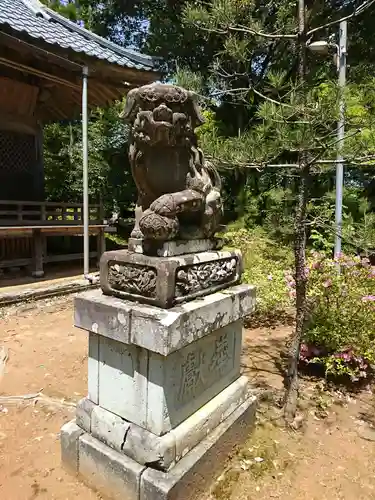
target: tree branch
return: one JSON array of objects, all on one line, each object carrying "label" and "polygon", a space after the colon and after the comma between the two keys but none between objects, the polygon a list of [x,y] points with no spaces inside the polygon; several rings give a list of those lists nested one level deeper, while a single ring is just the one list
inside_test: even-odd
[{"label": "tree branch", "polygon": [[[227,94],[232,95],[234,95],[238,93],[246,93],[252,91],[257,95],[262,98],[270,102],[279,106],[287,107],[293,109],[294,109],[294,107],[288,104],[278,101],[266,96],[257,90],[253,87],[249,87],[247,88],[229,89],[221,91],[218,91],[212,94],[213,98],[222,96]],[[198,94],[196,94],[197,96],[206,99],[210,99],[206,97]]]},{"label": "tree branch", "polygon": [[311,166],[323,155],[325,150],[326,151],[337,144],[346,140],[347,139],[356,135],[360,132],[360,130],[356,130],[351,134],[344,137],[345,138],[336,139],[323,147],[322,148],[323,151],[319,152],[318,154],[309,161],[308,165]]},{"label": "tree branch", "polygon": [[270,39],[296,39],[298,38],[298,34],[273,34],[261,32],[242,25],[237,25],[239,26],[228,26],[228,30],[231,31],[241,32],[250,34]]},{"label": "tree branch", "polygon": [[361,14],[368,9],[374,4],[375,4],[375,0],[365,0],[362,4],[355,9],[352,13],[337,20],[333,21],[312,29],[307,32],[307,36],[309,36],[314,33],[321,30],[326,28],[340,23],[340,22],[348,20],[353,18]]},{"label": "tree branch", "polygon": [[246,33],[251,35],[258,36],[269,39],[297,39],[299,34],[274,34],[261,32],[242,25],[234,26],[227,26],[226,29],[222,28],[209,28],[197,22],[191,23],[194,27],[206,32],[210,33],[214,33],[222,35],[226,35],[230,31]]}]

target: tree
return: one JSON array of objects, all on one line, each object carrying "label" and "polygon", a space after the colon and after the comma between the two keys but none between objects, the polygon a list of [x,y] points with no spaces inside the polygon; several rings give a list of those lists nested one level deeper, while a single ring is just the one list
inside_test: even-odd
[{"label": "tree", "polygon": [[[119,115],[124,104],[120,102],[105,110],[97,110],[93,112],[90,118],[88,133],[89,145],[89,190],[90,198],[96,202],[102,201],[108,214],[113,210],[128,210],[135,201],[136,190],[131,174],[127,155],[128,127],[120,120]],[[44,136],[44,155],[46,188],[47,198],[56,201],[80,202],[82,198],[82,131],[80,123],[61,124],[55,123],[45,127]]]},{"label": "tree", "polygon": [[[311,171],[322,157],[333,153],[337,150],[336,129],[339,93],[332,83],[327,92],[315,84],[314,72],[307,72],[307,45],[309,33],[305,22],[306,12],[304,0],[298,0],[298,24],[287,31],[271,33],[259,24],[253,2],[230,0],[214,0],[209,6],[205,1],[185,5],[184,21],[208,33],[224,36],[226,49],[214,69],[211,97],[222,98],[229,96],[235,101],[252,104],[256,96],[262,100],[257,106],[254,116],[256,125],[249,131],[229,141],[217,140],[215,145],[218,150],[216,156],[221,160],[228,150],[242,156],[245,166],[258,168],[283,162],[296,170],[298,177],[297,200],[295,216],[295,270],[296,292],[296,325],[289,347],[284,410],[287,421],[292,421],[296,413],[298,390],[298,365],[300,348],[307,315],[306,284],[306,239],[308,192],[311,180]],[[284,43],[290,41],[293,49],[292,56],[298,63],[298,72],[293,76],[278,68],[257,66],[252,58],[254,39],[261,39],[260,45],[271,47],[280,40]],[[260,70],[264,82],[268,82],[267,92],[258,90],[256,75]],[[358,123],[354,123],[355,129],[348,133],[358,134]],[[238,79],[242,79],[242,86],[238,87]],[[237,69],[232,69],[237,63]]]}]

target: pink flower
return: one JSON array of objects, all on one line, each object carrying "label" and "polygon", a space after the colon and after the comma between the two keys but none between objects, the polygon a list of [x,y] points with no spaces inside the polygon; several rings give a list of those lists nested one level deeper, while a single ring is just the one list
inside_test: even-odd
[{"label": "pink flower", "polygon": [[296,291],[294,290],[290,290],[288,294],[291,299],[292,299],[296,297]]},{"label": "pink flower", "polygon": [[370,265],[370,260],[367,258],[362,258],[361,263],[363,267],[369,267]]},{"label": "pink flower", "polygon": [[332,285],[332,281],[331,279],[327,279],[323,284],[323,287],[328,288]]},{"label": "pink flower", "polygon": [[273,280],[273,278],[272,274],[269,274],[267,277],[268,280],[271,281]]},{"label": "pink flower", "polygon": [[375,300],[375,295],[365,295],[367,296],[363,296],[361,300],[363,301],[361,302],[374,302]]},{"label": "pink flower", "polygon": [[321,262],[317,261],[313,262],[311,265],[311,269],[315,269],[315,270],[320,268],[321,266]]},{"label": "pink flower", "polygon": [[322,350],[314,345],[302,343],[300,349],[300,359],[304,361],[308,361],[310,359],[321,355],[322,354]]}]

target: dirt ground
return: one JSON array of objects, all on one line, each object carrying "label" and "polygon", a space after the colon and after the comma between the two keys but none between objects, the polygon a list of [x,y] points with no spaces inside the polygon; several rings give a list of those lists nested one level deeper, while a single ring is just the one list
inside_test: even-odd
[{"label": "dirt ground", "polygon": [[[267,397],[260,407],[256,429],[239,451],[229,458],[227,468],[214,484],[208,498],[215,500],[266,500],[275,498],[295,500],[375,499],[375,432],[372,427],[375,419],[375,405],[370,387],[355,396],[337,392],[326,393],[317,381],[304,380],[301,407],[300,429],[293,431],[279,427],[273,394],[282,388],[282,379],[279,368],[279,354],[291,327],[279,327],[275,329],[258,329],[245,331],[242,368],[251,378],[255,386],[265,389]],[[56,499],[61,500],[97,500],[102,498],[64,471],[60,464],[59,431],[62,424],[73,418],[75,402],[86,394],[87,335],[73,326],[71,296],[0,310],[0,354],[2,347],[7,349],[8,355],[3,378],[0,374],[0,498],[8,500]]]}]

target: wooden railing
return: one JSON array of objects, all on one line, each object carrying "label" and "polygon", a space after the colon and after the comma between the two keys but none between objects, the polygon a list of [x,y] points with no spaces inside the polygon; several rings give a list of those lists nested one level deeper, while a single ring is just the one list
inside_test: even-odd
[{"label": "wooden railing", "polygon": [[[6,201],[0,200],[0,226],[54,226],[83,225],[83,205],[75,203],[40,202],[20,201]],[[101,205],[89,205],[89,225],[103,224],[103,218]]]}]

